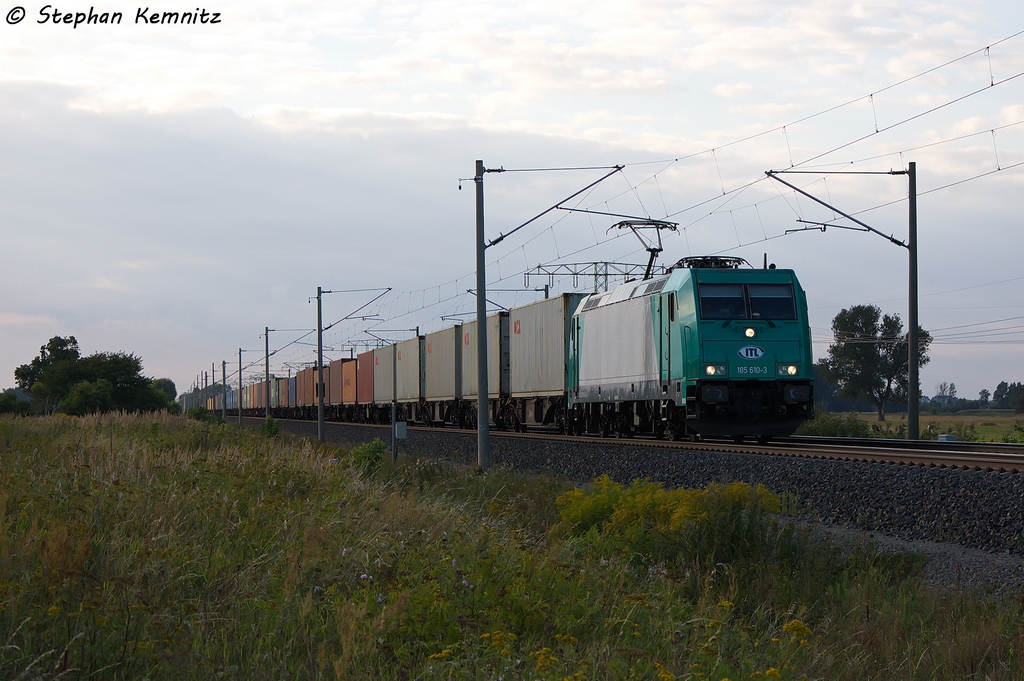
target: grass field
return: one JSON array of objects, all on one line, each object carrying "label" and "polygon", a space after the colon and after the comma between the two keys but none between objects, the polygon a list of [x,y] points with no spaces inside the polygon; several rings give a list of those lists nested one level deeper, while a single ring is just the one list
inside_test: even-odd
[{"label": "grass field", "polygon": [[603,478],[580,490],[556,478],[496,470],[481,475],[468,468],[426,461],[382,462],[383,445],[348,449],[171,416],[0,419],[0,679],[659,679],[1020,679],[1023,673],[1024,615],[1018,596],[993,602],[982,595],[938,592],[921,584],[918,556],[876,556],[867,545],[846,555],[795,530],[778,515],[776,496],[738,484],[674,492],[643,481],[624,487]]},{"label": "grass field", "polygon": [[[922,413],[918,418],[923,439],[937,439],[938,434],[956,434],[958,440],[966,440],[988,442],[1024,442],[1024,414],[1017,414],[1012,410],[993,409],[989,410],[973,410],[949,414],[938,414]],[[886,422],[879,422],[875,413],[858,413],[858,417],[866,423],[873,433],[894,434],[902,428],[905,435],[906,421],[906,414],[888,414]]]}]

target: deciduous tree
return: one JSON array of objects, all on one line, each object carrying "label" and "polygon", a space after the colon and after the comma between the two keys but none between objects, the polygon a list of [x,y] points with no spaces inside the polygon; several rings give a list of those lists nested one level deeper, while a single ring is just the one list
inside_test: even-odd
[{"label": "deciduous tree", "polygon": [[150,411],[165,408],[169,401],[165,393],[155,387],[152,379],[143,375],[141,358],[133,354],[103,352],[81,357],[76,339],[72,336],[66,338],[54,337],[40,349],[40,355],[29,364],[20,366],[14,373],[18,384],[30,394],[38,410],[48,413],[57,408],[68,413],[86,413],[112,410],[133,411]]},{"label": "deciduous tree", "polygon": [[172,401],[177,397],[176,386],[172,379],[166,378],[160,378],[153,381],[153,387],[165,394],[169,402]]},{"label": "deciduous tree", "polygon": [[[907,397],[908,369],[908,339],[898,314],[884,315],[878,307],[873,305],[857,305],[839,312],[832,322],[834,339],[824,363],[828,376],[838,387],[841,395],[851,399],[866,398],[876,406],[879,421],[885,421],[885,406],[892,400],[900,400]],[[926,353],[932,339],[928,331],[918,328],[919,366],[924,366],[930,360]],[[910,399],[920,399],[918,394]]]}]

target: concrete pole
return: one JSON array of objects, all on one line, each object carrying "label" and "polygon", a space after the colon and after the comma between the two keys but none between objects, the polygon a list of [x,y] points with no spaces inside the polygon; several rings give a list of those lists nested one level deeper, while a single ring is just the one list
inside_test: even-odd
[{"label": "concrete pole", "polygon": [[392,386],[392,396],[391,421],[392,426],[391,431],[391,458],[393,465],[397,459],[397,342],[391,346],[393,359],[392,366],[393,379]]},{"label": "concrete pole", "polygon": [[270,404],[269,363],[269,327],[265,327],[265,388],[264,393],[265,409],[265,417],[270,417]]},{"label": "concrete pole", "polygon": [[222,420],[226,421],[226,406],[227,394],[226,371],[226,361],[222,360],[222,411],[221,409]]},{"label": "concrete pole", "polygon": [[243,369],[242,364],[242,355],[243,349],[239,348],[238,353],[238,390],[236,402],[238,421],[238,425],[242,426],[242,373]]},{"label": "concrete pole", "polygon": [[916,162],[909,162],[908,167],[909,189],[909,232],[908,241],[909,263],[908,366],[908,417],[907,440],[918,440],[920,435],[919,422],[919,379],[918,370],[919,366],[918,301],[918,261],[917,238],[917,199]]},{"label": "concrete pole", "polygon": [[318,348],[317,371],[318,420],[317,421],[317,434],[319,442],[324,442],[324,392],[323,369],[323,341],[322,308],[321,302],[322,298],[322,289],[319,285],[317,288],[317,344]]},{"label": "concrete pole", "polygon": [[483,160],[477,160],[474,179],[476,190],[476,244],[477,266],[476,270],[477,286],[477,338],[478,388],[478,467],[482,470],[487,470],[490,465],[489,410],[487,363],[486,289],[485,258],[484,203],[484,191],[483,182],[485,170]]}]

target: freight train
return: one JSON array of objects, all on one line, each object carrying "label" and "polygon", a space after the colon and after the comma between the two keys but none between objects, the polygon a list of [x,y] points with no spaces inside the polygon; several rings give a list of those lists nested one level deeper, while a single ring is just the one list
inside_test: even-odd
[{"label": "freight train", "polygon": [[[547,424],[569,434],[593,433],[628,437],[638,434],[697,439],[706,436],[766,439],[790,434],[813,413],[812,355],[805,294],[792,269],[754,269],[738,258],[699,257],[682,259],[663,276],[623,284],[610,291],[590,295],[570,293],[493,314],[487,318],[488,401],[491,424],[500,429],[522,430]],[[476,428],[477,411],[477,323],[472,321],[331,362],[323,369],[325,413],[327,420],[389,424],[394,401],[398,420],[440,427]],[[282,418],[316,419],[318,398],[315,367],[288,378],[271,378],[270,413]],[[262,417],[268,387],[262,381],[242,389],[242,413]],[[237,415],[237,392],[229,392],[227,408]],[[220,410],[220,395],[207,401],[209,410]]]}]

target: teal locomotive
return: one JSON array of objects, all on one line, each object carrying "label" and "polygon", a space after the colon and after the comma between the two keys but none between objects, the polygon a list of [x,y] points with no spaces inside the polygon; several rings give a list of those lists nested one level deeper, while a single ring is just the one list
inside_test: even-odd
[{"label": "teal locomotive", "polygon": [[570,432],[625,436],[642,433],[697,439],[703,436],[755,437],[761,440],[792,434],[803,421],[813,417],[812,355],[805,294],[792,270],[741,268],[745,260],[725,257],[684,258],[664,276],[624,284],[608,292],[594,294],[581,301],[571,321],[567,363],[568,411],[565,425]]}]

